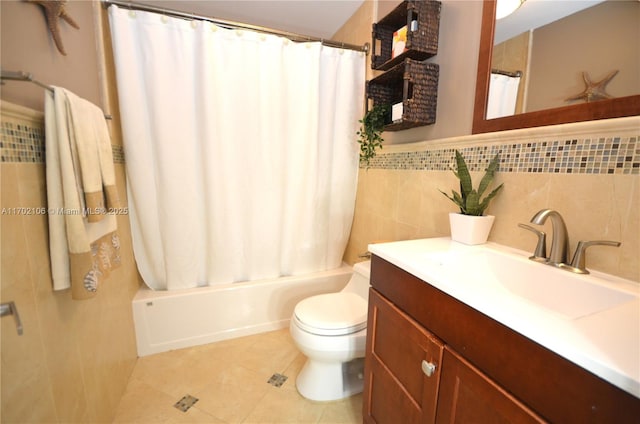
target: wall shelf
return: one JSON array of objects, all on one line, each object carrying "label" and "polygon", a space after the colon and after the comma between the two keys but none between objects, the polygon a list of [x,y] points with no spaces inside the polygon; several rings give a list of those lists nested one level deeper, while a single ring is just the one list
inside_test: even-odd
[{"label": "wall shelf", "polygon": [[435,123],[436,119],[437,93],[439,73],[439,65],[422,61],[416,61],[412,59],[406,59],[386,72],[367,82],[367,98],[373,101],[373,106],[380,104],[387,104],[392,105],[402,102],[403,107],[402,118],[395,122],[391,122],[391,116],[387,117],[388,124],[384,126],[385,131],[397,131]]},{"label": "wall shelf", "polygon": [[[386,120],[385,131],[397,131],[435,123],[436,117],[437,95],[439,72],[439,65],[426,62],[427,59],[437,54],[438,48],[439,26],[441,3],[435,0],[405,0],[377,23],[372,24],[373,49],[371,63],[373,69],[386,71],[366,83],[367,107],[388,104],[396,113],[390,113]],[[406,26],[406,41],[403,52],[393,58],[394,33]]]},{"label": "wall shelf", "polygon": [[[388,70],[407,58],[418,60],[425,60],[437,54],[438,48],[439,27],[441,2],[433,0],[407,0],[400,4],[391,12],[372,26],[372,68],[378,70]],[[396,57],[392,57],[393,39],[394,32],[407,25],[406,51]]]}]

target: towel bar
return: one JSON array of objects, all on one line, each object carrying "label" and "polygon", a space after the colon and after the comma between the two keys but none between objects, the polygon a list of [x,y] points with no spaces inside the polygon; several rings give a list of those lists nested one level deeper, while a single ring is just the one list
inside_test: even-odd
[{"label": "towel bar", "polygon": [[[26,81],[31,82],[49,91],[53,91],[53,87],[43,83],[35,79],[31,73],[22,71],[8,71],[2,70],[0,79],[3,85],[5,80],[16,81]],[[109,120],[113,119],[111,115],[105,115],[105,119]]]}]

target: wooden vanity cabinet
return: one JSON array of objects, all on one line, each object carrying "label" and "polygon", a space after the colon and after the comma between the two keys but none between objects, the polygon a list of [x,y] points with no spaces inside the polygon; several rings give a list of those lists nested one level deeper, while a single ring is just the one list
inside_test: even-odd
[{"label": "wooden vanity cabinet", "polygon": [[435,419],[436,406],[443,350],[443,343],[372,289],[369,296],[369,322],[367,337],[366,375],[364,391],[366,399],[364,403],[364,421],[368,423],[433,423]]},{"label": "wooden vanity cabinet", "polygon": [[444,346],[443,342],[429,332],[373,289],[369,297],[369,328],[367,344],[366,372],[364,392],[364,422],[369,423],[401,423],[405,424],[432,423],[537,423],[544,422],[527,408],[452,350]]},{"label": "wooden vanity cabinet", "polygon": [[[565,423],[638,423],[640,418],[640,400],[615,386],[481,313],[385,260],[372,255],[371,284],[363,401],[364,422],[381,424],[412,423],[517,423],[538,422]],[[435,364],[435,371],[430,378],[422,372],[422,359]]]}]

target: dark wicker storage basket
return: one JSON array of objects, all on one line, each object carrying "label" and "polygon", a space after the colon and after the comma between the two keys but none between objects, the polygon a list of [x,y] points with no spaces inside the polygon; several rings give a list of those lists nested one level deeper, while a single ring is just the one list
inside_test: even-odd
[{"label": "dark wicker storage basket", "polygon": [[385,129],[387,131],[396,131],[435,123],[436,119],[437,96],[439,72],[439,65],[410,59],[406,59],[385,73],[367,82],[367,98],[372,100],[374,106],[378,104],[387,104],[391,105],[401,102],[403,103],[403,112],[402,119],[398,122],[392,124],[390,114]]},{"label": "dark wicker storage basket", "polygon": [[[406,58],[410,58],[418,60],[424,60],[437,54],[438,49],[439,27],[441,2],[433,0],[407,0],[378,22],[373,24],[372,39],[372,60],[371,65],[373,69],[385,70],[389,69]],[[406,25],[409,29],[413,20],[417,20],[417,31],[407,31],[406,51],[395,58],[391,59],[394,32]],[[379,43],[379,55],[375,55],[377,43]]]}]

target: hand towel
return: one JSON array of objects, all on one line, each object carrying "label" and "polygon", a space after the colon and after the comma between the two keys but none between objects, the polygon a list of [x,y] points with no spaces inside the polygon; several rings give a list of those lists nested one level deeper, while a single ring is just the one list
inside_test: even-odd
[{"label": "hand towel", "polygon": [[85,299],[95,295],[99,286],[120,263],[116,216],[108,211],[119,207],[110,141],[103,113],[98,107],[62,88],[54,87],[53,92],[46,91],[45,105],[46,170],[49,217],[50,248],[51,266],[54,290],[62,290],[70,288],[74,299]]}]

